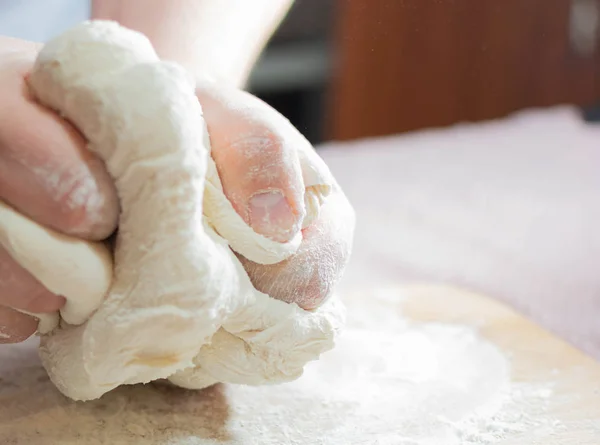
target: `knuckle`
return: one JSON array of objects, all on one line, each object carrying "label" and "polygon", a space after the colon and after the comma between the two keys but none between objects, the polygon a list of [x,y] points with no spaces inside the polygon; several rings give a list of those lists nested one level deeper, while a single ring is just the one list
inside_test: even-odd
[{"label": "knuckle", "polygon": [[58,206],[60,218],[59,223],[62,229],[69,234],[97,238],[103,238],[109,235],[115,228],[118,216],[118,205],[102,193],[95,178],[88,172],[78,172],[80,173],[60,175],[59,180],[52,185],[56,203]]},{"label": "knuckle", "polygon": [[272,130],[261,128],[253,128],[251,132],[236,140],[229,145],[230,151],[241,159],[249,161],[253,163],[267,164],[272,163],[277,159],[283,157],[284,149],[283,141],[281,137]]},{"label": "knuckle", "polygon": [[295,179],[301,177],[298,159],[295,151],[274,131],[266,130],[246,135],[229,146],[228,155],[220,158],[222,168],[236,170],[235,181],[245,185],[253,184],[254,188],[264,188],[277,187],[282,188],[297,187]]}]

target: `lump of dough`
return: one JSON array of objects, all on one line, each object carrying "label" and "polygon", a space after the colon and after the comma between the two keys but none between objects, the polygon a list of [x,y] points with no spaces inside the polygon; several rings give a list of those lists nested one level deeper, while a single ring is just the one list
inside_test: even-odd
[{"label": "lump of dough", "polygon": [[[90,149],[103,159],[116,185],[122,209],[114,254],[114,277],[105,299],[84,322],[65,323],[41,338],[40,355],[53,383],[66,395],[77,400],[94,399],[120,385],[166,379],[186,388],[202,388],[218,381],[254,385],[289,381],[301,376],[304,365],[332,347],[343,320],[343,308],[334,296],[315,312],[273,299],[255,289],[232,250],[257,263],[273,264],[292,256],[301,242],[301,233],[288,243],[278,243],[254,232],[237,214],[225,196],[210,152],[208,136],[192,78],[178,65],[159,60],[148,40],[142,35],[105,20],[82,23],[47,43],[39,54],[28,82],[37,101],[55,110],[75,124],[88,140]],[[312,220],[326,201],[333,179],[316,153],[299,152],[307,194],[307,207]],[[86,300],[84,289],[79,299]]]},{"label": "lump of dough", "polygon": [[[102,243],[85,241],[70,237],[50,229],[44,228],[0,201],[0,244],[18,264],[28,271],[50,291],[66,298],[66,303],[60,314],[30,314],[40,318],[39,333],[47,333],[57,326],[60,317],[69,324],[81,324],[94,312],[101,303],[108,290],[112,280],[112,259],[108,248]],[[78,298],[83,291],[85,298]]]}]

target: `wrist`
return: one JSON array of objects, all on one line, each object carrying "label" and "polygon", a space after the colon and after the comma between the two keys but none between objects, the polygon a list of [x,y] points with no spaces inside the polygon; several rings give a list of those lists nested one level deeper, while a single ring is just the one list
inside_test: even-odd
[{"label": "wrist", "polygon": [[243,87],[262,49],[292,4],[293,0],[131,0],[125,2],[120,0],[92,0],[92,18],[114,20],[124,26],[142,32],[150,39],[161,58],[179,63],[195,76],[209,76],[219,83],[235,87]]}]

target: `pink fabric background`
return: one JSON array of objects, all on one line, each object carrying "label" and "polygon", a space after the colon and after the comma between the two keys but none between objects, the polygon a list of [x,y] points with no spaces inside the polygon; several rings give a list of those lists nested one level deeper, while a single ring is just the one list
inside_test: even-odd
[{"label": "pink fabric background", "polygon": [[415,281],[457,284],[498,298],[600,360],[600,127],[585,123],[573,108],[561,107],[548,110],[532,110],[495,122],[455,127],[381,139],[329,144],[323,147],[321,153],[346,191],[358,214],[355,253],[340,289],[363,289],[366,297],[378,288]]}]

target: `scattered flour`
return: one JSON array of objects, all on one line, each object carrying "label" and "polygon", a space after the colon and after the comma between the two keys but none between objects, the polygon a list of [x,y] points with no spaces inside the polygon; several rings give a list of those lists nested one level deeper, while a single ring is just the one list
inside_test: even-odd
[{"label": "scattered flour", "polygon": [[324,355],[320,361],[308,365],[302,378],[292,383],[262,387],[218,385],[202,391],[187,391],[161,384],[120,388],[93,402],[78,403],[67,400],[49,382],[34,353],[35,344],[0,349],[0,442],[33,445],[67,444],[94,445],[102,444],[225,445],[491,445],[509,437],[514,439],[536,431],[550,434],[561,425],[548,419],[547,408],[553,386],[511,383],[509,359],[492,344],[484,339],[472,327],[434,323],[407,323],[388,299],[375,296],[349,302],[349,326],[334,350]]}]

